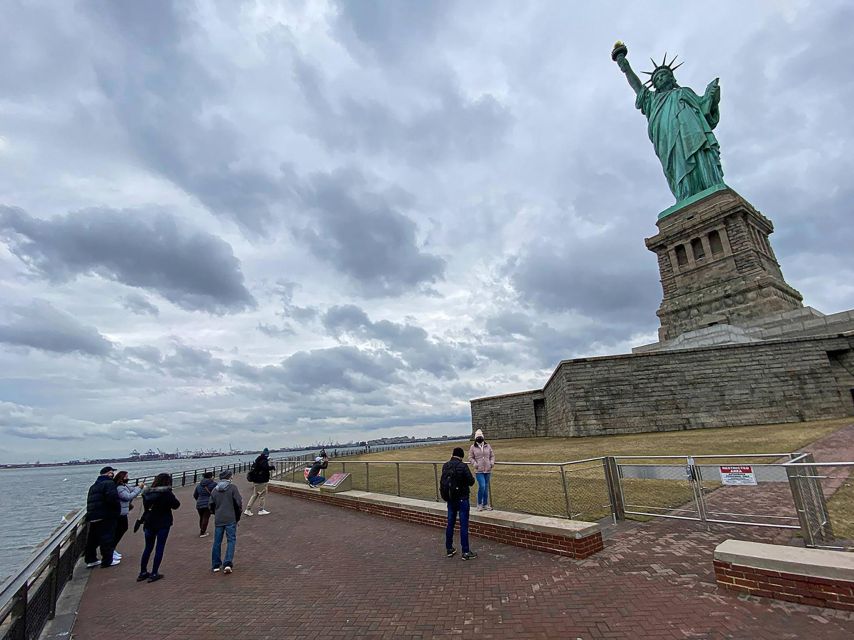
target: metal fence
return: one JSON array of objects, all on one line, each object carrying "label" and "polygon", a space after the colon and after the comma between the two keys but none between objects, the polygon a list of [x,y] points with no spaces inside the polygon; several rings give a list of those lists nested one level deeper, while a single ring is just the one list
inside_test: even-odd
[{"label": "metal fence", "polygon": [[47,540],[26,566],[7,582],[0,593],[0,640],[33,640],[39,636],[47,621],[54,617],[58,598],[65,584],[71,579],[74,567],[85,546],[87,527],[81,510]]},{"label": "metal fence", "polygon": [[789,463],[785,465],[788,472],[803,537],[807,546],[830,549],[854,551],[854,463],[848,462],[815,462],[811,459]]}]

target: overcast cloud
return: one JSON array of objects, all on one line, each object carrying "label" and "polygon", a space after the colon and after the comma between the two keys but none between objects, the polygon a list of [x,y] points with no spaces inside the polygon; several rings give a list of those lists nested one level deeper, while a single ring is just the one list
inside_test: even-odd
[{"label": "overcast cloud", "polygon": [[700,90],[720,76],[722,95],[719,137],[726,180],[776,224],[772,242],[786,278],[811,305],[826,313],[854,308],[852,194],[854,123],[851,117],[854,7],[843,1],[722,2],[713,12],[694,5],[601,3],[581,9],[569,3],[309,1],[284,2],[13,2],[0,5],[0,355],[0,462],[124,455],[133,448],[274,447],[403,434],[467,434],[472,397],[541,387],[560,359],[624,352],[655,339],[661,292],[655,258],[643,241],[656,233],[655,215],[673,202],[629,87],[609,55],[614,40],[623,39],[638,72],[667,52],[680,54],[679,83]]}]

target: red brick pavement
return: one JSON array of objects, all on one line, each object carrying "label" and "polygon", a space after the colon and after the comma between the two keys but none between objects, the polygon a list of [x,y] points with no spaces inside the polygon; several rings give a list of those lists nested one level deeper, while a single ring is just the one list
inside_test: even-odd
[{"label": "red brick pavement", "polygon": [[[466,635],[482,638],[566,638],[573,639],[621,638],[781,640],[802,638],[847,639],[854,637],[854,614],[733,594],[716,587],[712,562],[713,547],[729,537],[782,542],[793,533],[753,527],[714,526],[711,531],[689,522],[666,520],[624,526],[607,539],[605,551],[581,561],[472,538],[480,557],[471,563],[443,557],[443,533],[435,529],[279,495],[268,497],[272,515],[248,519],[240,524],[234,575],[210,574],[210,540],[195,536],[195,510],[185,489],[178,492],[185,506],[177,513],[162,569],[167,578],[155,584],[135,583],[142,536],[129,533],[121,546],[126,558],[118,568],[94,569],[80,608],[73,638],[81,640],[265,639],[426,638]],[[852,445],[853,427],[830,442],[839,454]]]}]

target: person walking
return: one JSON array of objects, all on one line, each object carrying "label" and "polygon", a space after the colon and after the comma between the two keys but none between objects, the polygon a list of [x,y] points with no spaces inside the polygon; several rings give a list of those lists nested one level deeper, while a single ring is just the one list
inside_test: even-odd
[{"label": "person walking", "polygon": [[[84,555],[84,560],[87,567],[92,568],[99,565],[103,568],[118,565],[120,560],[114,556],[117,522],[121,512],[121,507],[116,485],[113,480],[115,469],[110,466],[105,466],[100,471],[98,477],[89,489],[87,497],[87,508],[85,519],[88,524],[88,532]],[[100,547],[101,557],[99,562],[96,552]]]},{"label": "person walking", "polygon": [[447,522],[445,544],[447,558],[455,555],[457,551],[453,545],[453,538],[456,521],[458,514],[460,523],[460,542],[462,550],[462,560],[470,560],[477,557],[477,553],[471,550],[469,544],[468,529],[470,509],[469,496],[469,488],[475,484],[475,480],[468,467],[463,461],[464,453],[462,447],[455,447],[451,459],[443,465],[440,483],[440,490],[442,498],[447,502]]},{"label": "person walking", "polygon": [[[133,507],[132,502],[144,489],[144,483],[140,483],[136,486],[132,488],[128,487],[128,471],[120,471],[115,475],[114,479],[120,503],[120,514],[117,520],[114,548],[117,549],[119,543],[124,535],[127,531],[129,526],[128,520],[129,512]],[[114,550],[113,555],[114,559],[121,560],[122,554]]]},{"label": "person walking", "polygon": [[469,460],[474,464],[476,475],[476,479],[478,484],[477,503],[477,511],[492,510],[492,507],[489,502],[489,489],[491,473],[495,463],[495,459],[493,450],[490,444],[485,441],[483,433],[481,429],[477,429],[475,433],[475,442],[470,446],[469,455]]},{"label": "person walking", "polygon": [[[158,571],[162,561],[169,532],[174,521],[172,511],[180,507],[180,503],[172,491],[172,479],[170,474],[166,473],[157,474],[151,487],[143,492],[143,504],[145,511],[143,515],[143,527],[145,539],[145,545],[140,564],[140,572],[137,578],[138,582],[147,580],[150,584],[165,577]],[[148,563],[153,549],[154,556],[151,573],[148,570]]]},{"label": "person walking", "polygon": [[247,476],[248,480],[253,483],[253,492],[246,506],[245,515],[250,516],[254,515],[250,508],[257,502],[260,508],[257,515],[266,515],[270,513],[265,507],[268,485],[270,478],[270,472],[275,470],[274,466],[269,462],[269,452],[268,448],[264,448],[262,453],[256,458]]},{"label": "person walking", "polygon": [[[209,507],[215,518],[215,530],[211,556],[212,570],[215,574],[222,569],[225,574],[232,574],[236,543],[237,526],[242,509],[242,497],[237,487],[232,482],[232,472],[224,469],[219,476],[219,482],[210,496]],[[223,535],[227,540],[226,551],[224,563],[221,556],[221,550]]]},{"label": "person walking", "polygon": [[194,490],[193,496],[196,501],[196,506],[199,517],[199,538],[207,537],[209,534],[207,530],[211,513],[209,506],[210,497],[217,484],[213,479],[214,472],[208,471],[203,473],[202,479]]}]

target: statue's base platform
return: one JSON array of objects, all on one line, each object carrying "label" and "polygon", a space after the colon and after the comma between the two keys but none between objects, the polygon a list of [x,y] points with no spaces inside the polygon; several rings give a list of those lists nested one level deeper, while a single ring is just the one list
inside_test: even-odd
[{"label": "statue's base platform", "polygon": [[722,184],[718,185],[714,185],[684,200],[678,202],[659,213],[658,218],[659,221],[672,214],[677,212],[683,208],[694,204],[717,192],[729,189],[728,185]]}]

